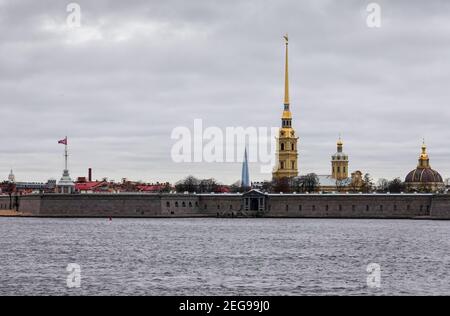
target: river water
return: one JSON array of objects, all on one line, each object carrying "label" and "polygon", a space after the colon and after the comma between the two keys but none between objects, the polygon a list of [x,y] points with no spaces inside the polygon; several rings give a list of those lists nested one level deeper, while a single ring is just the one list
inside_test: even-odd
[{"label": "river water", "polygon": [[[450,221],[302,219],[112,219],[68,219],[0,218],[0,295],[388,295],[450,295]],[[381,270],[380,274],[367,273],[368,264],[378,264]],[[66,270],[67,266],[73,263],[81,268],[80,275]],[[75,280],[81,280],[78,288]]]}]

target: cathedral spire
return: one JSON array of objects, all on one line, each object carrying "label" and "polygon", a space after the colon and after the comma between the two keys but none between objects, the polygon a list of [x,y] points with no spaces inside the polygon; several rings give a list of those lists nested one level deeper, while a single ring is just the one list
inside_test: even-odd
[{"label": "cathedral spire", "polygon": [[[285,110],[289,110],[289,105],[290,101],[289,96],[289,78],[288,55],[288,36],[287,33],[284,37],[285,41],[285,83],[284,100]],[[287,105],[287,109],[286,107]]]},{"label": "cathedral spire", "polygon": [[292,115],[290,109],[289,86],[288,49],[288,37],[286,33],[284,37],[285,45],[285,67],[284,90],[284,107],[281,119],[281,127],[277,139],[277,163],[273,173],[273,179],[292,178],[298,176],[298,154],[297,149],[298,137],[296,137],[295,131],[292,126]]}]

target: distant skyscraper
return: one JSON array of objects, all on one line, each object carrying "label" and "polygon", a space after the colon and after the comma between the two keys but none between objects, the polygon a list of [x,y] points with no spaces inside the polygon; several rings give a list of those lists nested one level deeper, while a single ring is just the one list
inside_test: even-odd
[{"label": "distant skyscraper", "polygon": [[249,170],[248,165],[247,148],[245,148],[243,165],[242,166],[242,173],[241,186],[244,188],[248,188],[250,187]]}]

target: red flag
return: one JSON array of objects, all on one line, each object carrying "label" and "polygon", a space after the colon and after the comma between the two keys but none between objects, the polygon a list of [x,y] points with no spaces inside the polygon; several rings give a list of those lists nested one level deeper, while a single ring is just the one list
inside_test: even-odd
[{"label": "red flag", "polygon": [[63,139],[58,141],[58,144],[62,144],[67,145],[67,137]]}]

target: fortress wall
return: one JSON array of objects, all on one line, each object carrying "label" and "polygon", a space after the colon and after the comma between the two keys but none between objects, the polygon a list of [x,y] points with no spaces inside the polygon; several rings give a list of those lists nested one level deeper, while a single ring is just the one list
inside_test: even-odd
[{"label": "fortress wall", "polygon": [[9,209],[10,203],[10,201],[9,196],[3,195],[1,196],[0,197],[0,210],[5,210]]},{"label": "fortress wall", "polygon": [[408,218],[424,216],[429,216],[432,202],[432,195],[377,195],[372,195],[270,195],[268,203],[268,211],[267,216],[274,217],[314,217],[353,218]]},{"label": "fortress wall", "polygon": [[242,195],[214,194],[170,194],[168,195],[161,195],[161,205],[162,215],[170,217],[173,216],[214,217],[223,216],[227,217],[236,216],[241,208]]},{"label": "fortress wall", "polygon": [[[20,211],[37,216],[51,216],[62,217],[66,216],[83,217],[211,217],[257,216],[256,212],[242,210],[243,196],[235,194],[112,194],[85,194],[73,195],[48,194],[41,196],[37,195],[20,197]],[[301,194],[292,194],[280,195],[274,194],[266,196],[266,210],[263,216],[268,217],[361,218],[400,218],[431,217],[450,219],[450,195],[434,195],[411,194],[385,195],[379,194],[367,195],[313,194],[309,195]],[[9,204],[9,198],[0,196],[0,206],[3,202]]]},{"label": "fortress wall", "polygon": [[23,211],[34,215],[38,215],[40,214],[41,202],[41,196],[37,195],[32,195],[34,196],[19,197],[19,211]]},{"label": "fortress wall", "polygon": [[[144,195],[127,195],[123,194],[117,195],[112,194],[108,195],[84,194],[76,195],[50,194],[42,196],[31,196],[21,197],[20,202],[20,210],[26,212],[30,212],[34,215],[43,216],[52,216],[101,217],[107,217],[111,216],[120,217],[153,217],[161,215],[161,207],[159,195],[146,194]],[[36,199],[40,202],[39,207],[36,207]]]},{"label": "fortress wall", "polygon": [[433,218],[440,219],[450,219],[450,195],[438,195],[433,198],[432,206],[431,211],[431,215]]},{"label": "fortress wall", "polygon": [[209,216],[232,217],[237,216],[241,214],[242,208],[242,196],[238,194],[207,194],[203,195],[200,195],[200,207],[202,212],[211,215]]},{"label": "fortress wall", "polygon": [[161,216],[171,217],[190,216],[194,217],[202,215],[199,208],[199,199],[197,195],[191,194],[169,194],[165,195],[161,195],[161,201],[160,199],[161,207]]}]

